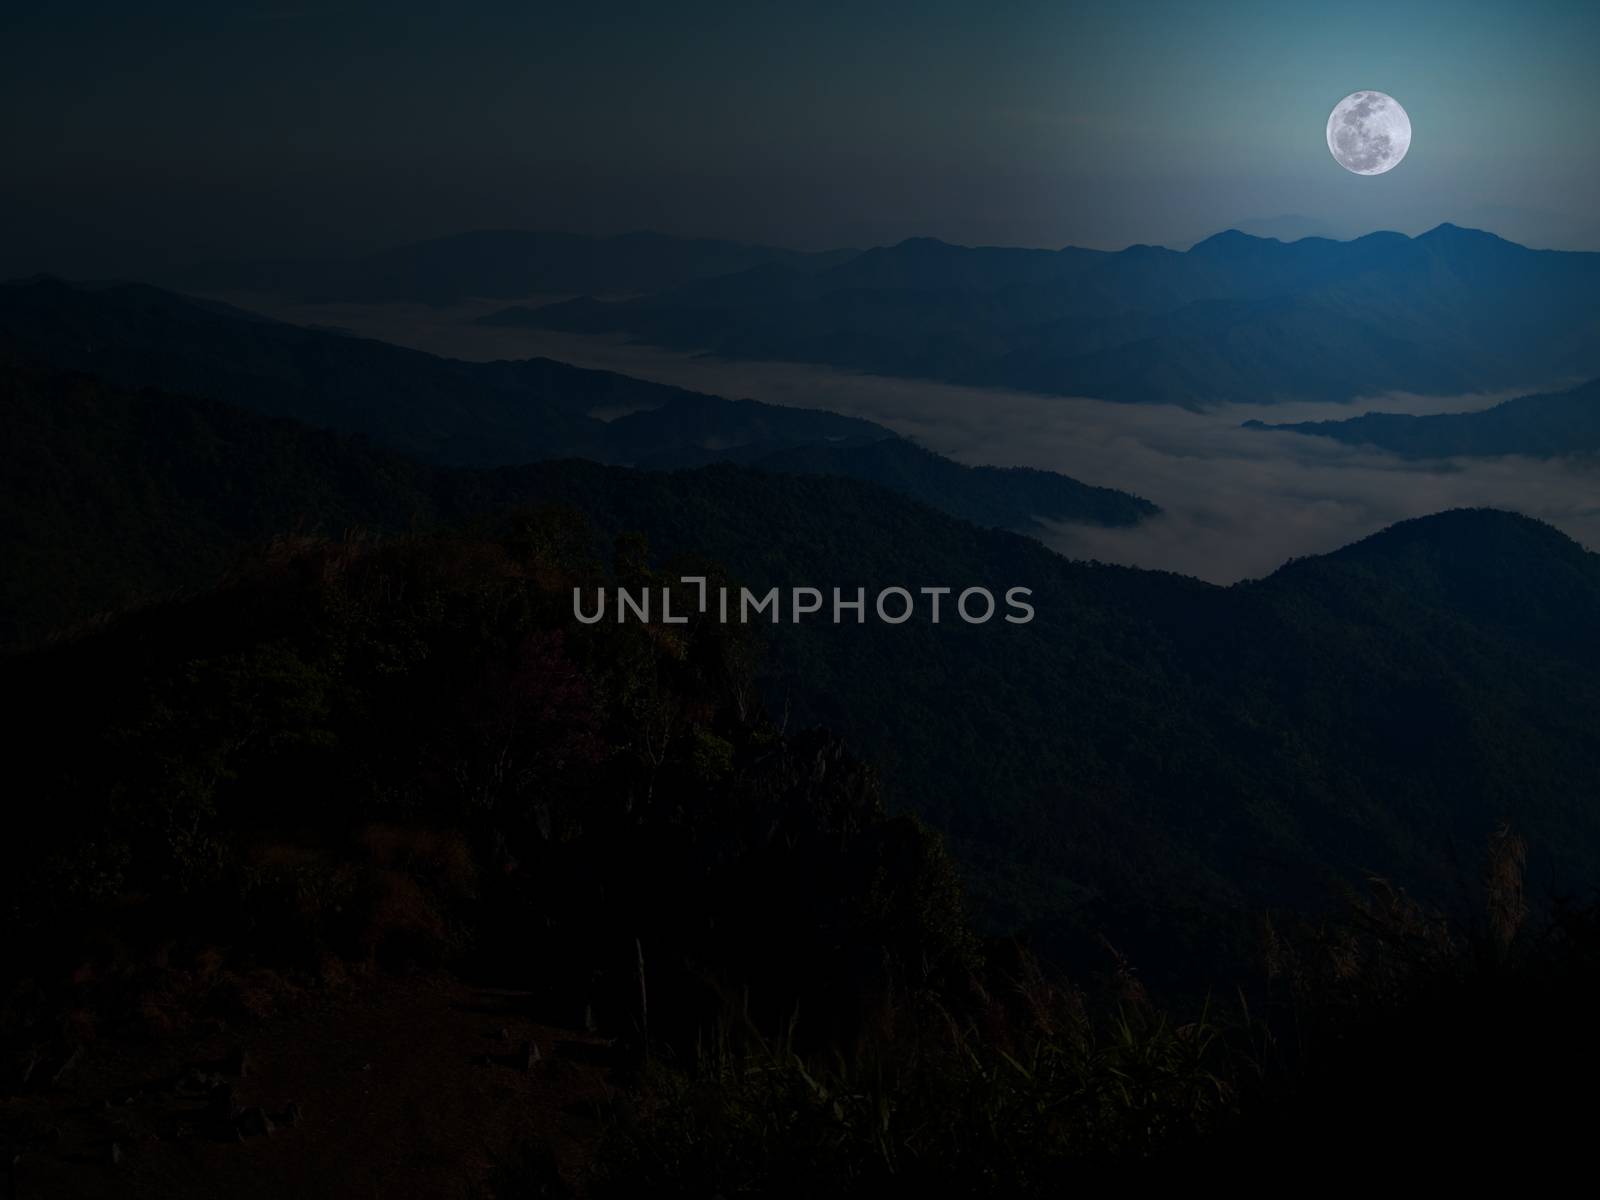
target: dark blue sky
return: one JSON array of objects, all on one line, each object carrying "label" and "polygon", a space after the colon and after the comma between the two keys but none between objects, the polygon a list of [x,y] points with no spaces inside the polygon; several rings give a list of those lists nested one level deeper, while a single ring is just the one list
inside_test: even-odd
[{"label": "dark blue sky", "polygon": [[[1206,3],[658,3],[517,4],[229,2],[51,3],[11,0],[0,11],[1,270],[128,271],[156,261],[362,248],[473,227],[547,227],[608,233],[641,227],[812,246],[882,242],[920,234],[967,242],[1120,246],[1137,240],[1181,245],[1223,227],[1294,214],[1297,220],[1259,228],[1352,234],[1379,227],[1418,231],[1448,219],[1537,244],[1599,246],[1600,4],[1569,2],[1344,3],[1326,6],[1229,0]],[[1366,87],[1391,92],[1410,112],[1416,136],[1407,160],[1389,175],[1365,179],[1341,171],[1326,152],[1322,123],[1341,95]]]}]

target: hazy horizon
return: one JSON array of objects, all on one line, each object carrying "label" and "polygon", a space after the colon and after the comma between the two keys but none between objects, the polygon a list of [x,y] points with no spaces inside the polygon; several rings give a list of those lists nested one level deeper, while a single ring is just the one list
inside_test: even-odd
[{"label": "hazy horizon", "polygon": [[[1272,226],[1301,219],[1287,214],[1283,217],[1240,220],[1191,239],[1172,242],[1138,241],[1117,245],[1090,245],[1070,242],[1057,245],[1014,243],[957,242],[923,233],[911,233],[892,241],[856,246],[805,246],[779,242],[755,242],[709,234],[676,234],[657,229],[635,228],[596,233],[567,228],[539,227],[489,227],[463,229],[396,243],[323,256],[307,254],[302,261],[356,261],[367,255],[449,241],[458,238],[498,234],[526,234],[581,237],[603,240],[645,236],[717,241],[811,253],[856,252],[893,247],[909,242],[930,241],[970,249],[1012,249],[1054,252],[1066,249],[1084,249],[1115,253],[1142,245],[1184,253],[1211,238],[1229,232],[1240,232],[1257,239],[1290,244],[1306,240],[1355,241],[1374,235],[1395,233],[1413,240],[1445,225],[1485,233],[1532,250],[1554,250],[1573,253],[1600,253],[1600,240],[1592,245],[1546,245],[1533,240],[1525,241],[1487,225],[1447,219],[1407,228],[1376,227],[1353,232],[1317,231],[1290,233]],[[142,269],[61,269],[44,265],[32,270],[6,270],[0,280],[13,281],[39,276],[53,276],[78,281],[109,281],[146,282],[183,291],[182,276],[193,269],[257,261],[301,262],[293,255],[280,258],[236,258],[155,265]],[[535,295],[529,299],[566,298]]]}]

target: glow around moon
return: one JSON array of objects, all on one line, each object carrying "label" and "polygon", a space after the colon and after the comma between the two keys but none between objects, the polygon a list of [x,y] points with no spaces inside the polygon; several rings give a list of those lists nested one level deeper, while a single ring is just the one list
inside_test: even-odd
[{"label": "glow around moon", "polygon": [[1326,133],[1328,148],[1337,162],[1348,170],[1359,175],[1377,175],[1387,172],[1399,164],[1409,149],[1412,133],[1409,117],[1401,105],[1385,93],[1374,91],[1359,91],[1346,96],[1334,109],[1328,119]]}]

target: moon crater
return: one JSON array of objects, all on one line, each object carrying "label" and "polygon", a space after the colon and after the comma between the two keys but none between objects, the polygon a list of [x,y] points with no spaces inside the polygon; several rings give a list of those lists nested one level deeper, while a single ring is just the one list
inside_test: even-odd
[{"label": "moon crater", "polygon": [[1403,107],[1389,95],[1375,91],[1359,91],[1346,96],[1334,109],[1328,119],[1326,133],[1328,148],[1337,162],[1351,172],[1362,175],[1379,175],[1392,169],[1406,156],[1411,140],[1411,123]]}]

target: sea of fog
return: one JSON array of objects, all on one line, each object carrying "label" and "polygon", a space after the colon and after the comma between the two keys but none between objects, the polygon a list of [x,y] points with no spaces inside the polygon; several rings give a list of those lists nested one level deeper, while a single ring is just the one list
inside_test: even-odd
[{"label": "sea of fog", "polygon": [[454,307],[329,305],[269,308],[245,296],[229,298],[288,320],[335,327],[444,355],[475,360],[545,356],[585,367],[606,369],[728,397],[823,409],[872,419],[962,463],[1038,467],[1139,494],[1161,505],[1163,514],[1130,530],[1056,524],[1044,539],[1066,556],[1176,571],[1221,583],[1267,574],[1291,557],[1328,552],[1405,518],[1463,506],[1500,506],[1547,520],[1592,549],[1600,549],[1600,468],[1593,460],[1461,459],[1420,463],[1326,439],[1240,428],[1250,418],[1279,422],[1341,418],[1372,410],[1421,414],[1479,409],[1537,388],[1449,397],[1386,394],[1347,404],[1230,405],[1199,413],[1163,405],[1134,405],[874,376],[804,364],[722,361],[604,338],[474,326],[470,318],[500,305]]}]

